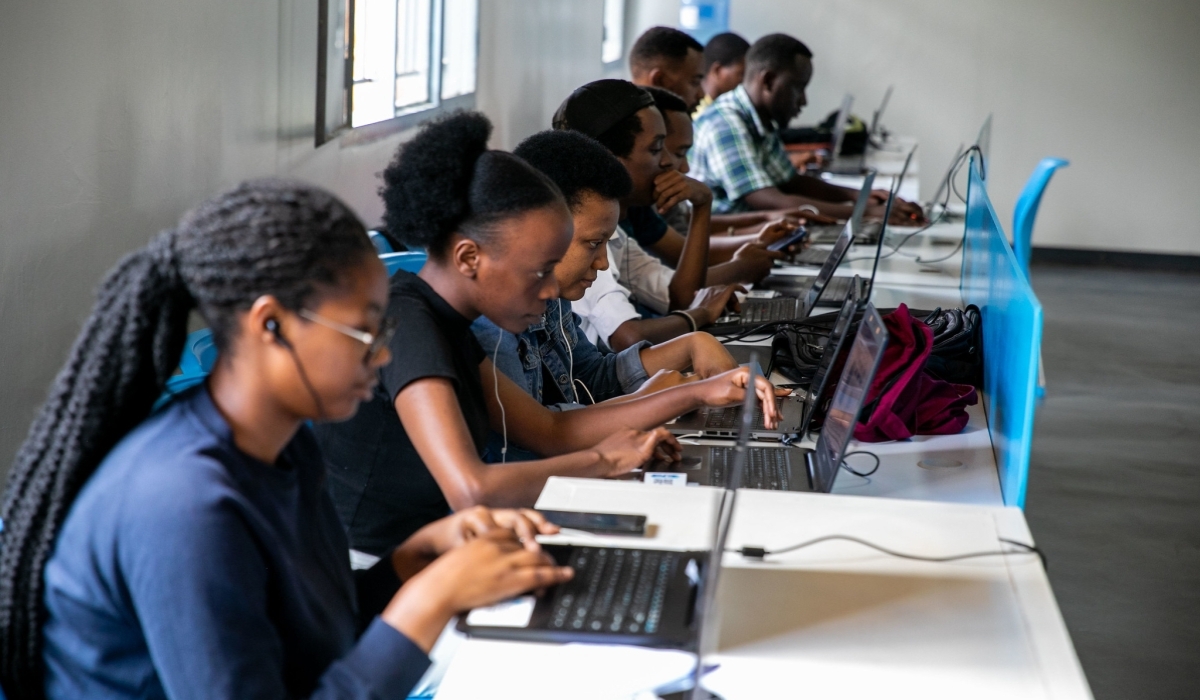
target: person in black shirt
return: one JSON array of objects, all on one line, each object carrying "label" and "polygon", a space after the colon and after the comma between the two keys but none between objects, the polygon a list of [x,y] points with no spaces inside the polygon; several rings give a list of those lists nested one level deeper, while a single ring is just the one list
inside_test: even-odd
[{"label": "person in black shirt", "polygon": [[[481,314],[506,331],[519,334],[543,316],[547,302],[560,296],[554,270],[572,239],[572,217],[558,188],[544,175],[511,153],[486,150],[492,124],[481,113],[461,112],[430,123],[402,147],[384,174],[385,222],[390,232],[409,248],[424,248],[430,257],[418,275],[398,273],[392,279],[390,312],[399,322],[391,347],[396,360],[380,374],[380,385],[367,406],[348,422],[318,426],[318,435],[331,463],[330,486],[354,547],[369,554],[430,519],[474,505],[531,505],[551,475],[612,477],[639,467],[655,455],[675,459],[679,446],[660,424],[704,405],[729,405],[741,400],[749,373],[741,368],[616,405],[599,405],[568,412],[549,411],[494,367],[468,327]],[[504,438],[549,458],[535,461],[489,465],[482,461],[489,426]],[[775,391],[764,379],[755,388],[765,398]],[[768,401],[768,421],[775,421],[774,401]]]}]

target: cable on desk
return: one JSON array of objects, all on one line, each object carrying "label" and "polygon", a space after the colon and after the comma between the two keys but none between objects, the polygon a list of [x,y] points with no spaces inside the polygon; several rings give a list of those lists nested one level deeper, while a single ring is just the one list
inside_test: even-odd
[{"label": "cable on desk", "polygon": [[898,254],[913,258],[918,264],[930,264],[944,261],[954,256],[962,247],[965,240],[965,226],[963,237],[956,248],[944,257],[927,260],[922,259],[919,255],[913,256],[900,251],[913,237],[929,229],[947,216],[949,201],[952,193],[965,203],[967,199],[957,190],[956,178],[963,164],[969,162],[969,157],[973,152],[980,155],[981,171],[983,173],[982,153],[978,145],[972,145],[961,154],[952,165],[946,177],[947,185],[944,199],[941,203],[942,210],[936,218],[924,226],[904,236],[898,244],[887,244],[892,250],[880,256],[881,260],[894,254]]},{"label": "cable on desk", "polygon": [[854,536],[837,534],[820,537],[793,545],[773,550],[755,546],[746,546],[736,549],[727,549],[726,552],[737,553],[747,558],[761,560],[768,556],[783,554],[825,542],[838,540],[852,542],[875,550],[887,555],[903,559],[936,563],[946,563],[975,558],[1024,554],[1037,554],[1044,568],[1048,568],[1045,554],[1037,546],[1003,538],[998,538],[1000,542],[1019,548],[972,552],[940,556],[926,556],[900,552]]},{"label": "cable on desk", "polygon": [[[841,461],[840,468],[856,476],[863,478],[867,478],[877,472],[881,463],[880,457],[875,453],[863,450],[859,450],[846,453]],[[846,463],[846,458],[858,454],[868,455],[874,459],[874,465],[870,471],[862,472],[855,470]]]}]

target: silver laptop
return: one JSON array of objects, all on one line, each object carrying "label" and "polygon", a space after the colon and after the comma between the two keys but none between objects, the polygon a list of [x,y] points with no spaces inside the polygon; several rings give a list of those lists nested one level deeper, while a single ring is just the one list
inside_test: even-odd
[{"label": "silver laptop", "polygon": [[[820,492],[831,491],[886,345],[888,334],[878,311],[868,303],[826,415],[815,449],[785,446],[754,446],[748,448],[744,468],[739,481],[743,488]],[[737,453],[734,448],[723,446],[684,445],[682,462],[650,465],[646,470],[680,472],[685,473],[689,482],[720,486],[728,484]]]},{"label": "silver laptop", "polygon": [[[853,240],[857,240],[869,234],[863,221],[876,174],[872,169],[865,176],[849,221]],[[806,226],[808,242],[820,244],[836,243],[846,224],[810,224]],[[821,266],[829,252],[823,249],[810,247],[789,259],[790,263],[800,265]]]},{"label": "silver laptop", "polygon": [[832,148],[829,161],[823,169],[826,173],[845,175],[859,175],[865,171],[865,147],[864,153],[855,155],[842,155],[841,153],[854,99],[853,95],[847,93],[844,97],[835,120],[832,138]]},{"label": "silver laptop", "polygon": [[884,95],[881,105],[873,114],[868,133],[869,140],[875,138],[881,127],[881,122],[882,116],[887,107],[893,92],[894,86],[889,85]]},{"label": "silver laptop", "polygon": [[[900,174],[893,183],[884,211],[882,227],[875,241],[876,250],[871,274],[865,284],[859,277],[834,277],[828,280],[824,291],[817,302],[829,306],[840,304],[854,289],[864,301],[869,300],[877,272],[886,231],[886,224],[914,155],[916,147],[909,152]],[[765,279],[762,284],[765,288],[776,290],[790,296],[799,296],[807,294],[818,279],[811,276],[775,275]]]},{"label": "silver laptop", "polygon": [[981,179],[986,181],[990,164],[990,143],[991,139],[993,115],[989,113],[981,128],[975,144],[979,148],[980,156]]}]

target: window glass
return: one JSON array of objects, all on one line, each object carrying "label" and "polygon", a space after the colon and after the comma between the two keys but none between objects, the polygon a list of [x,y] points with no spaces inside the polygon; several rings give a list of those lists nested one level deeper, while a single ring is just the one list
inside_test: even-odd
[{"label": "window glass", "polygon": [[444,0],[444,8],[442,56],[441,97],[447,99],[475,92],[476,84],[477,49],[477,29],[478,7],[477,0]]},{"label": "window glass", "polygon": [[607,63],[619,61],[623,54],[623,37],[625,0],[605,0],[604,7],[602,54],[602,62]]},{"label": "window glass", "polygon": [[400,110],[430,102],[430,55],[432,7],[432,0],[398,0],[396,13],[395,54],[395,109]]}]

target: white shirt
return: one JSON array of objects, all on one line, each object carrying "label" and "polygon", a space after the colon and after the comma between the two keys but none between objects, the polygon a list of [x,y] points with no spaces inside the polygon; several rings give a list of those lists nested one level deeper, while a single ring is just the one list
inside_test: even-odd
[{"label": "white shirt", "polygon": [[572,309],[581,319],[580,328],[593,344],[611,347],[609,339],[619,326],[629,320],[641,318],[639,313],[630,301],[630,292],[618,283],[614,277],[610,250],[610,269],[598,271],[596,280],[587,290],[583,298],[572,302]]},{"label": "white shirt", "polygon": [[610,267],[616,280],[631,292],[632,299],[659,314],[667,314],[670,305],[669,286],[674,274],[674,270],[646,251],[619,227],[608,243]]}]

